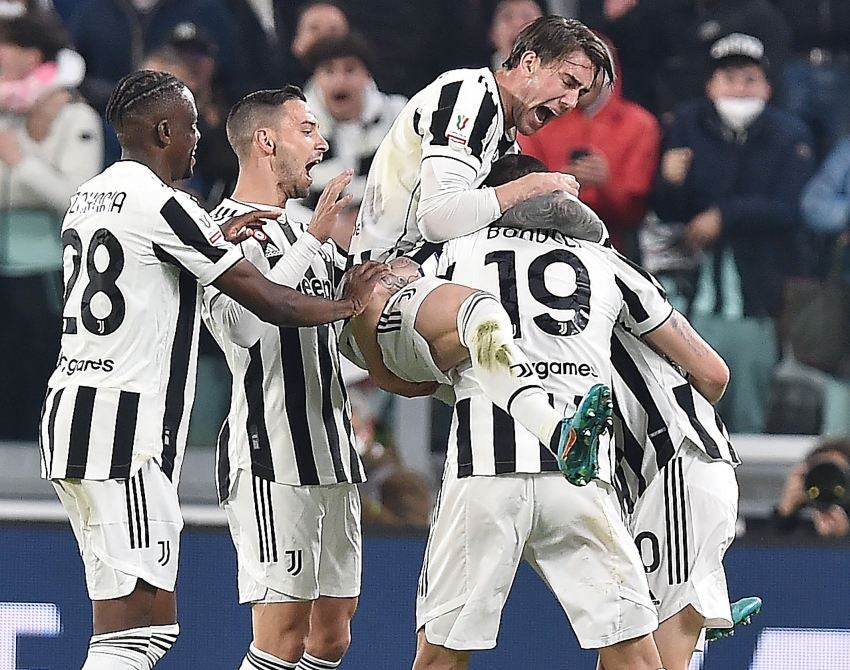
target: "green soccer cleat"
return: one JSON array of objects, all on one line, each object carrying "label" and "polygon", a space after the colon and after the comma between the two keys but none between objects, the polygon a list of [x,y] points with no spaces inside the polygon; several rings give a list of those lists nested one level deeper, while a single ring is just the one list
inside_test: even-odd
[{"label": "green soccer cleat", "polygon": [[569,482],[577,486],[585,486],[599,474],[598,454],[598,441],[601,434],[612,425],[612,405],[610,388],[602,384],[596,384],[587,392],[573,417],[562,420],[560,440],[556,457],[559,469]]},{"label": "green soccer cleat", "polygon": [[731,628],[707,628],[705,637],[707,641],[713,641],[734,635],[735,627],[739,625],[748,625],[752,622],[752,617],[761,611],[763,602],[761,598],[752,596],[743,598],[731,604],[731,608],[733,625]]}]

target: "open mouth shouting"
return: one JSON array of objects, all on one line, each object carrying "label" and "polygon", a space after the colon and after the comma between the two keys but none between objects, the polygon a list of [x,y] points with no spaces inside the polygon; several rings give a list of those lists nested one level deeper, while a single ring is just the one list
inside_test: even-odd
[{"label": "open mouth shouting", "polygon": [[319,157],[308,162],[305,166],[306,173],[309,184],[312,185],[313,180],[310,173],[312,169],[322,161],[322,156],[320,155]]},{"label": "open mouth shouting", "polygon": [[546,105],[539,105],[533,109],[533,115],[535,120],[539,126],[541,128],[547,124],[550,120],[559,116],[558,112]]}]

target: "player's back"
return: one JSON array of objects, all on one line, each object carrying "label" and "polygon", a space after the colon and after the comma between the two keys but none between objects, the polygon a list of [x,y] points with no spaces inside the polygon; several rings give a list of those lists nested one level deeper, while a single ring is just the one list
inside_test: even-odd
[{"label": "player's back", "polygon": [[422,162],[436,156],[445,156],[467,165],[473,178],[471,188],[479,186],[489,172],[492,162],[515,147],[514,139],[505,135],[504,118],[496,82],[492,72],[488,68],[452,70],[443,74],[411,98],[400,113],[375,155],[368,174],[365,192],[349,252],[361,261],[368,254],[374,260],[384,260],[394,251],[407,254],[425,242],[417,224],[417,212],[420,196],[420,179]]},{"label": "player's back", "polygon": [[[42,446],[49,457],[44,467],[52,478],[73,477],[102,479],[126,476],[147,456],[159,457],[164,448],[172,465],[184,440],[193,396],[198,327],[198,282],[209,283],[242,258],[240,252],[223,241],[221,231],[191,198],[164,184],[149,168],[135,161],[120,161],[81,186],[72,199],[62,225],[64,292],[61,349],[57,367],[50,380],[42,429]],[[62,425],[70,426],[71,437],[60,434]]]},{"label": "player's back", "polygon": [[[542,384],[549,393],[555,407],[570,416],[584,394],[596,383],[612,385],[611,336],[615,324],[620,321],[641,334],[659,325],[670,315],[671,309],[659,287],[646,275],[612,250],[593,243],[574,240],[553,231],[491,227],[445,244],[438,271],[455,282],[488,291],[499,297],[514,325],[514,336],[531,362],[529,367],[517,366],[513,374]],[[546,468],[542,466],[539,446],[531,435],[517,426],[508,431],[504,424],[497,430],[495,419],[483,418],[494,413],[478,388],[471,370],[466,370],[455,388],[459,406],[467,402],[472,433],[492,434],[497,443],[507,431],[515,445],[517,471],[532,472],[552,468],[547,459]],[[599,454],[603,478],[610,481],[612,463],[607,450],[608,436]],[[492,428],[473,424],[493,422]]]}]

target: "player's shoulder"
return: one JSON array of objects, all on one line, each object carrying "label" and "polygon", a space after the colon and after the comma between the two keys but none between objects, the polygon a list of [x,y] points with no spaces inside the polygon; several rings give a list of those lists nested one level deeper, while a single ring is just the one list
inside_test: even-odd
[{"label": "player's shoulder", "polygon": [[492,71],[487,68],[461,68],[447,71],[441,74],[430,84],[423,89],[414,98],[428,98],[441,105],[455,93],[459,93],[462,87],[468,97],[472,92],[476,91],[482,95],[488,93],[495,98],[498,98],[498,87]]},{"label": "player's shoulder", "polygon": [[241,215],[254,210],[255,208],[244,203],[228,198],[224,198],[218,205],[211,210],[210,215],[215,222],[220,224],[236,216]]}]

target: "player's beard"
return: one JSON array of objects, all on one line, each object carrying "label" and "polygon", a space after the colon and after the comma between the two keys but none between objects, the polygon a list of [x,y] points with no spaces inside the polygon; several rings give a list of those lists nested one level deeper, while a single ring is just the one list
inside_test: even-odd
[{"label": "player's beard", "polygon": [[278,193],[286,198],[299,199],[309,196],[309,187],[305,184],[303,185],[299,183],[303,166],[297,166],[290,162],[284,159],[275,162],[274,167]]}]

